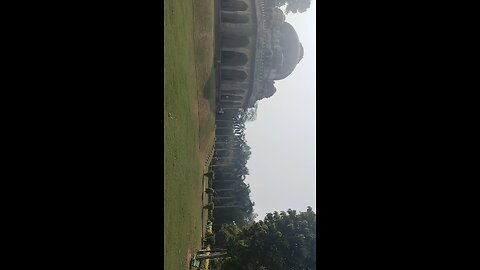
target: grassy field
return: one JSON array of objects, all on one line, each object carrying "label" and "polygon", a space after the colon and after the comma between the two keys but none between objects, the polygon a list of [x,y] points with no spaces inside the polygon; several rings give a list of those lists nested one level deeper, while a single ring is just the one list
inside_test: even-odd
[{"label": "grassy field", "polygon": [[173,270],[188,269],[188,260],[195,250],[201,247],[202,223],[202,196],[203,192],[202,175],[205,169],[205,161],[209,151],[213,145],[214,125],[214,116],[212,112],[215,106],[214,101],[209,94],[215,86],[212,81],[214,43],[213,0],[164,0],[164,27],[165,31],[164,48],[164,143],[165,147],[164,158],[164,269]]}]

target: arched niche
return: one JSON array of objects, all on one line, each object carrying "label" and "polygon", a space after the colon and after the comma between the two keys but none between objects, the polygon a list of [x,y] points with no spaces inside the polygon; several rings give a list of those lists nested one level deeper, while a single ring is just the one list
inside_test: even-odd
[{"label": "arched niche", "polygon": [[247,47],[249,43],[249,40],[247,36],[237,35],[230,34],[226,34],[221,36],[221,46],[226,47],[234,48]]},{"label": "arched niche", "polygon": [[222,101],[220,102],[222,106],[237,107],[241,107],[242,103],[241,105],[241,102],[235,101]]},{"label": "arched niche", "polygon": [[227,81],[243,81],[248,77],[246,72],[239,70],[226,69],[221,71],[221,79]]},{"label": "arched niche", "polygon": [[245,94],[246,91],[244,90],[237,89],[233,90],[221,90],[221,94],[232,95],[241,95]]},{"label": "arched niche", "polygon": [[246,64],[248,60],[248,57],[243,53],[241,53],[233,51],[222,51],[222,64],[225,66],[242,66]]},{"label": "arched niche", "polygon": [[226,101],[240,101],[244,98],[242,96],[230,95],[221,95],[220,99]]},{"label": "arched niche", "polygon": [[224,23],[247,23],[249,22],[249,18],[247,15],[227,12],[223,12],[221,15],[221,21]]},{"label": "arched niche", "polygon": [[222,1],[221,2],[221,10],[228,11],[246,11],[248,8],[248,6],[246,2],[238,0],[224,0]]}]

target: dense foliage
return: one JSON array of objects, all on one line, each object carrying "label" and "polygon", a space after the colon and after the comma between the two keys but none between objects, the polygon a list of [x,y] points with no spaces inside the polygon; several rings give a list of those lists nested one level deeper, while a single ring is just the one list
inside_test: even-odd
[{"label": "dense foliage", "polygon": [[294,13],[302,13],[306,11],[310,6],[311,2],[311,0],[274,0],[275,2],[275,6],[277,7],[281,7],[286,6],[285,11],[287,14],[291,12]]},{"label": "dense foliage", "polygon": [[268,214],[263,221],[255,222],[249,225],[242,227],[232,224],[223,226],[220,233],[221,238],[223,238],[223,246],[227,248],[230,257],[223,262],[220,269],[239,270],[255,270],[259,269],[280,270],[288,269],[303,270],[307,270],[316,269],[316,215],[309,206],[306,212],[298,212],[289,209],[287,212],[276,212]]},{"label": "dense foliage", "polygon": [[250,198],[250,186],[244,182],[248,173],[247,162],[250,156],[251,152],[245,138],[245,123],[256,119],[256,107],[248,110],[225,110],[218,114],[216,120],[216,140],[214,157],[212,163],[213,176],[211,187],[208,191],[214,203],[213,214],[213,225],[214,233],[212,241],[216,247],[227,249],[229,256],[226,260],[211,262],[219,269],[231,270],[242,269],[251,270],[266,269],[279,270],[288,269],[309,270],[316,269],[316,215],[309,206],[306,212],[298,212],[294,210],[270,213],[261,221],[255,222],[256,215],[253,211],[254,204]]},{"label": "dense foliage", "polygon": [[239,109],[235,110],[230,109],[218,114],[216,118],[216,138],[215,151],[212,163],[212,168],[215,173],[212,183],[212,186],[215,191],[213,201],[215,205],[214,218],[214,231],[218,231],[223,223],[224,224],[236,222],[237,224],[242,225],[252,222],[255,216],[253,209],[254,204],[250,198],[250,186],[244,182],[245,178],[248,173],[247,162],[250,156],[251,152],[245,138],[245,122],[255,120],[256,116],[256,107],[246,110]]}]

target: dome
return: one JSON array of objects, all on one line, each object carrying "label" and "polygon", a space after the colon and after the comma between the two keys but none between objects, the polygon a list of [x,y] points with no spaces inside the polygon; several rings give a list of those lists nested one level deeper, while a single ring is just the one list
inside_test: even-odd
[{"label": "dome", "polygon": [[286,18],[282,10],[277,8],[275,8],[274,10],[273,8],[272,14],[274,21],[278,21],[279,23],[283,23],[286,19]]},{"label": "dome", "polygon": [[303,47],[299,40],[298,36],[293,26],[286,22],[280,26],[280,30],[282,37],[280,41],[280,45],[282,49],[283,58],[283,62],[281,67],[278,71],[274,79],[279,80],[283,79],[290,75],[303,57]]}]

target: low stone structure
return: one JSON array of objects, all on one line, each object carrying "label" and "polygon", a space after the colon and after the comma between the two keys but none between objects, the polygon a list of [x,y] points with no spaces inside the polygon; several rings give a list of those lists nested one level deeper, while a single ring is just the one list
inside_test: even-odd
[{"label": "low stone structure", "polygon": [[295,29],[285,20],[285,16],[281,10],[273,6],[274,1],[268,0],[220,0],[220,25],[219,34],[221,50],[220,81],[218,97],[219,107],[224,108],[244,108],[253,107],[258,100],[272,96],[276,91],[274,84],[276,80],[281,80],[291,74],[303,56],[303,49]]}]

